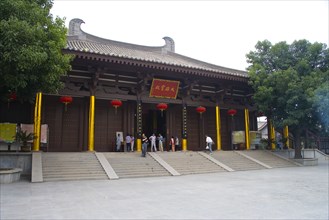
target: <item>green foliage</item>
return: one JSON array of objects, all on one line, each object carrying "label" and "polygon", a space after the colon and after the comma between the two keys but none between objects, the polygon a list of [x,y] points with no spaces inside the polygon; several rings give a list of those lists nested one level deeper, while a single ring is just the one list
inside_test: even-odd
[{"label": "green foliage", "polygon": [[[313,108],[316,109],[316,113],[319,118],[320,118],[321,122],[319,126],[320,126],[324,129],[322,129],[322,133],[329,133],[329,83],[324,83],[318,87],[314,92],[314,99]],[[329,78],[325,81],[329,82]]]},{"label": "green foliage", "polygon": [[20,144],[21,142],[23,146],[27,146],[27,142],[32,140],[36,138],[33,133],[27,133],[27,131],[25,131],[19,130],[16,134],[16,141],[20,142]]},{"label": "green foliage", "polygon": [[256,50],[246,55],[247,62],[251,64],[248,68],[250,79],[250,84],[253,88],[255,92],[254,99],[260,111],[264,112],[267,117],[273,120],[274,126],[278,128],[282,128],[288,125],[291,132],[299,132],[306,128],[315,131],[328,131],[329,79],[329,51],[326,45],[321,43],[311,43],[306,40],[295,41],[290,45],[285,42],[280,42],[274,45],[266,40],[256,44]]},{"label": "green foliage", "polygon": [[58,17],[54,19],[49,13],[53,3],[51,0],[2,0],[0,3],[0,69],[1,73],[0,78],[0,94],[3,98],[9,91],[16,92],[18,97],[23,100],[31,100],[36,92],[56,93],[61,86],[60,77],[66,74],[70,67],[71,56],[63,55],[61,50],[65,47],[67,29],[65,28],[64,21]]}]

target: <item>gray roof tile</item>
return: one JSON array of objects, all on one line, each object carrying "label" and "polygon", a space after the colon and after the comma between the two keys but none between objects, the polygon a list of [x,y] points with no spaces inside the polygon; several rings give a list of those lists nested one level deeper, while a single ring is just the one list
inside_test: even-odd
[{"label": "gray roof tile", "polygon": [[98,54],[106,56],[125,58],[142,61],[162,64],[204,71],[209,71],[215,73],[226,74],[246,78],[248,77],[247,72],[223,67],[211,64],[175,53],[174,50],[174,41],[168,37],[164,37],[166,45],[159,47],[153,47],[137,45],[100,38],[89,34],[82,31],[80,26],[83,21],[79,19],[74,19],[70,21],[69,34],[72,34],[67,37],[67,46],[64,48],[71,51],[85,52],[94,54]]}]

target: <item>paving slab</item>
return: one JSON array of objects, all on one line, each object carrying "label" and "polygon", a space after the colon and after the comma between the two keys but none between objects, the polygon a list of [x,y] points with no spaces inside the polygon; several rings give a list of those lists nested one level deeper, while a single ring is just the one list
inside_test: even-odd
[{"label": "paving slab", "polygon": [[295,167],[246,171],[212,173],[189,175],[140,178],[131,178],[115,180],[99,180],[65,181],[34,183],[24,180],[9,184],[0,184],[0,220],[11,219],[318,219],[329,219],[329,168],[328,161],[320,160],[318,166],[304,167]]}]

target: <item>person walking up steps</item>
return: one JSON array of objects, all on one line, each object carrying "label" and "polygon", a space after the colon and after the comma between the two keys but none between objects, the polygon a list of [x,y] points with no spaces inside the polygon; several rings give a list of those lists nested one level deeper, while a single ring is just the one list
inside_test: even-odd
[{"label": "person walking up steps", "polygon": [[206,136],[206,142],[207,146],[209,149],[210,154],[214,153],[213,152],[212,150],[212,146],[213,140],[211,139],[212,138],[207,135]]}]

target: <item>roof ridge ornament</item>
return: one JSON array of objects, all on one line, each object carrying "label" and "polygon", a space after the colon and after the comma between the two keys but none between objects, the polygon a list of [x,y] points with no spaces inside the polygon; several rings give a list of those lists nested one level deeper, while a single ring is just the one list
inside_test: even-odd
[{"label": "roof ridge ornament", "polygon": [[166,36],[166,37],[161,38],[165,40],[165,45],[162,52],[166,53],[166,52],[170,51],[171,52],[175,52],[175,44],[173,39],[169,37]]},{"label": "roof ridge ornament", "polygon": [[85,23],[82,19],[76,18],[72,19],[69,23],[69,28],[68,35],[71,36],[79,36],[84,35],[84,33],[81,29],[81,24],[84,23]]}]

